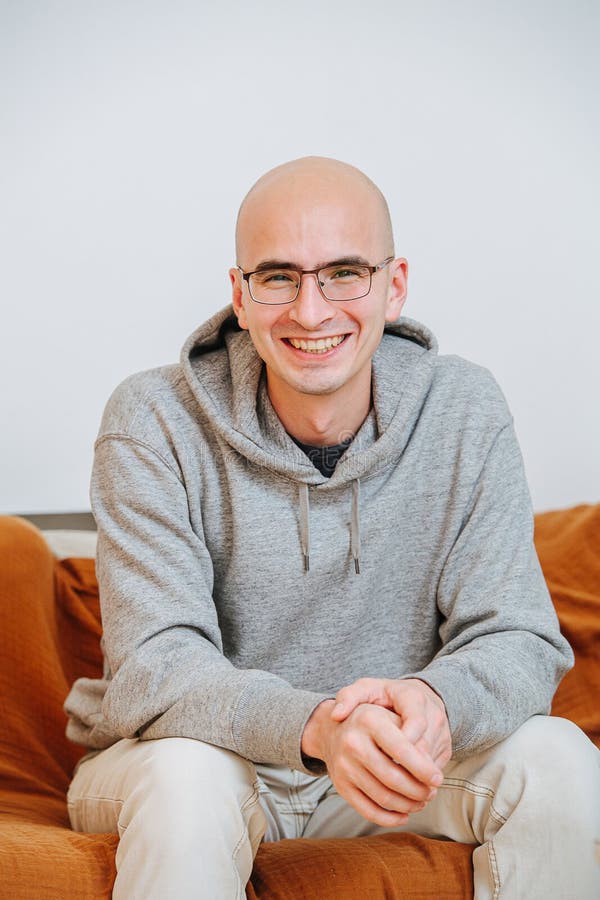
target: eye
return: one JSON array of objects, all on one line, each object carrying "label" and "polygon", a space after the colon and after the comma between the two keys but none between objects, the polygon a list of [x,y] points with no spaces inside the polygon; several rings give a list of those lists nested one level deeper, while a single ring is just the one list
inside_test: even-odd
[{"label": "eye", "polygon": [[326,273],[326,277],[328,280],[343,281],[355,280],[365,276],[365,271],[367,275],[369,271],[360,266],[341,266],[330,270]]},{"label": "eye", "polygon": [[295,273],[284,270],[267,270],[255,274],[254,277],[257,283],[264,285],[270,285],[274,286],[295,283],[296,279]]}]

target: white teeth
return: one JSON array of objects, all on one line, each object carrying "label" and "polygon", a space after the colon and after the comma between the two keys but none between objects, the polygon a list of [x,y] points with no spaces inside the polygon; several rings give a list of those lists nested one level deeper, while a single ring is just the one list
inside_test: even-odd
[{"label": "white teeth", "polygon": [[334,337],[314,340],[309,340],[289,338],[290,344],[297,349],[301,349],[304,351],[316,353],[323,353],[330,349],[339,345],[344,339],[345,335],[339,335]]}]

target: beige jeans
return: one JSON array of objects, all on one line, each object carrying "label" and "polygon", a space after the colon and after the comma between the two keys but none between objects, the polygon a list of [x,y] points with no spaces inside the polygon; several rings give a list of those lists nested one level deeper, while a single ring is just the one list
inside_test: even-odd
[{"label": "beige jeans", "polygon": [[297,837],[351,837],[395,830],[477,844],[473,854],[475,900],[600,900],[600,866],[597,856],[600,837],[600,753],[577,726],[563,719],[534,716],[505,741],[460,763],[449,762],[438,795],[399,829],[384,829],[365,820],[339,796],[328,776],[312,776],[287,768],[254,764],[226,750],[191,739],[173,738],[151,741],[123,740],[78,765],[67,797],[73,829],[88,832],[113,832],[120,836],[116,859],[117,875],[112,896],[118,900],[242,900],[260,842]]}]

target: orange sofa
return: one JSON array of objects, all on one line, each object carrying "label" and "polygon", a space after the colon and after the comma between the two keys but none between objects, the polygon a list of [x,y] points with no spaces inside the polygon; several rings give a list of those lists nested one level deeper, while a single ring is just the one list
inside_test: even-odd
[{"label": "orange sofa", "polygon": [[[93,900],[110,897],[115,874],[114,859],[117,837],[109,834],[80,835],[70,830],[65,798],[73,767],[84,751],[66,740],[62,704],[75,677],[96,675],[101,669],[99,605],[93,559],[85,558],[55,558],[41,532],[21,518],[3,516],[0,525],[0,900],[32,900],[78,898]],[[404,834],[386,834],[367,838],[284,841],[260,846],[247,894],[249,900],[372,898],[472,898],[471,846]],[[600,747],[600,503],[536,515],[536,546],[562,627],[576,654],[576,666],[561,683],[551,712],[574,720]]]}]

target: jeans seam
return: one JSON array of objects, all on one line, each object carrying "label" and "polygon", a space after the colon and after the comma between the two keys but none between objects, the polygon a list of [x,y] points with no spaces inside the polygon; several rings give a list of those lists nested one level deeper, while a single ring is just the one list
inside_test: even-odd
[{"label": "jeans seam", "polygon": [[495,900],[499,897],[501,884],[493,841],[489,840],[487,843],[488,858],[489,862],[491,875],[494,886],[494,892],[491,900]]},{"label": "jeans seam", "polygon": [[[465,779],[451,778],[446,778],[441,786],[449,789],[456,788],[481,797],[485,797],[490,800],[489,813],[489,817],[501,826],[505,824],[507,819],[494,808],[495,791],[485,786],[476,784]],[[486,847],[491,878],[494,888],[492,900],[497,900],[500,894],[501,883],[497,861],[493,841],[490,837],[486,843]]]},{"label": "jeans seam", "polygon": [[297,783],[299,776],[298,770],[292,770],[292,781],[289,787],[289,796],[294,818],[296,834],[301,835],[303,828],[303,823],[301,819],[299,791],[299,787]]},{"label": "jeans seam", "polygon": [[507,820],[494,806],[495,791],[482,785],[478,785],[472,782],[462,779],[458,779],[446,778],[441,787],[455,788],[457,787],[475,795],[490,798],[490,816],[501,825],[505,824]]},{"label": "jeans seam", "polygon": [[491,789],[482,785],[478,785],[465,779],[451,778],[446,778],[440,787],[458,787],[480,796],[494,797],[494,791]]},{"label": "jeans seam", "polygon": [[[237,896],[239,900],[245,896],[245,887],[241,883],[238,868],[236,864],[236,857],[246,837],[248,837],[248,830],[244,823],[240,837],[233,850],[232,855],[233,868],[237,882]],[[255,784],[251,795],[241,804],[240,809],[242,813],[249,807],[258,801],[259,797],[259,793],[257,785]]]},{"label": "jeans seam", "polygon": [[490,805],[490,816],[494,818],[500,825],[504,825],[508,819],[503,816],[496,810],[492,802]]}]

